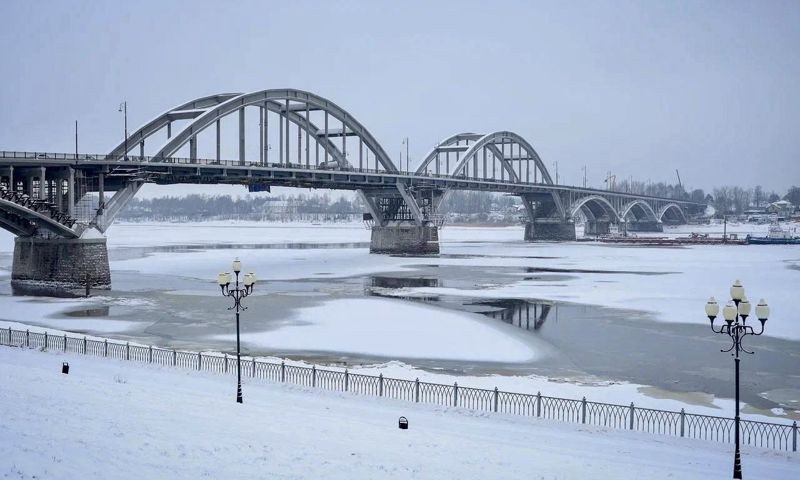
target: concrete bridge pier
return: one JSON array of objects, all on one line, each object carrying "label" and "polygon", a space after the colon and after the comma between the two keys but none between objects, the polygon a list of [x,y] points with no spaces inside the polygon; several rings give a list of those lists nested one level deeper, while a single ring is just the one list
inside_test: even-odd
[{"label": "concrete bridge pier", "polygon": [[532,222],[530,221],[526,222],[525,229],[524,240],[529,242],[538,241],[575,241],[577,237],[574,222],[561,220],[537,219]]},{"label": "concrete bridge pier", "polygon": [[69,239],[63,238],[46,238],[34,236],[35,237],[16,237],[15,241],[11,280],[12,285],[61,289],[85,289],[87,281],[91,288],[107,290],[111,288],[111,282],[106,237]]},{"label": "concrete bridge pier", "polygon": [[430,222],[426,222],[421,225],[411,222],[402,222],[391,221],[384,226],[374,225],[371,230],[371,236],[370,253],[412,255],[424,255],[439,254],[438,227]]},{"label": "concrete bridge pier", "polygon": [[598,221],[586,221],[584,228],[584,235],[606,235],[610,233],[610,223],[607,221],[596,220]]},{"label": "concrete bridge pier", "polygon": [[646,221],[633,221],[627,222],[626,227],[627,232],[663,232],[663,223],[656,221]]}]

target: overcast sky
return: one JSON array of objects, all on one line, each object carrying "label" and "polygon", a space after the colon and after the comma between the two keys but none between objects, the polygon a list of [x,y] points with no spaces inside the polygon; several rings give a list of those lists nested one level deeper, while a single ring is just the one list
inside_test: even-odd
[{"label": "overcast sky", "polygon": [[123,137],[119,102],[127,99],[130,130],[178,103],[207,94],[289,87],[309,90],[332,100],[361,120],[396,161],[403,137],[410,137],[412,165],[437,141],[455,132],[512,130],[528,138],[550,169],[558,162],[562,183],[581,184],[583,166],[588,165],[589,184],[601,187],[607,171],[621,178],[674,182],[676,167],[687,186],[707,188],[722,184],[760,185],[783,192],[792,184],[800,184],[800,1],[737,1],[545,2],[523,1],[381,2],[77,1],[4,1],[0,2],[0,83],[0,149],[69,152],[74,150],[74,121],[79,119],[81,152],[106,153]]}]

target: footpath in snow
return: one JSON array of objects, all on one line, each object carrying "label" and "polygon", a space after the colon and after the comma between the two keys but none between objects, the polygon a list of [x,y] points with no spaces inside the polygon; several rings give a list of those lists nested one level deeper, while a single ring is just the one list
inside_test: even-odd
[{"label": "footpath in snow", "polygon": [[[164,479],[199,478],[311,478],[344,479],[364,478],[499,479],[655,479],[730,478],[732,445],[575,425],[530,418],[476,412],[294,387],[266,382],[248,381],[244,388],[245,404],[235,404],[235,377],[66,354],[0,347],[0,450],[5,458],[0,469],[1,478],[73,479],[78,478]],[[742,454],[746,478],[771,479],[798,479],[800,459],[797,454],[747,447]],[[409,418],[410,430],[398,430],[397,421],[402,414]],[[62,360],[70,362],[70,375],[60,374]]]}]

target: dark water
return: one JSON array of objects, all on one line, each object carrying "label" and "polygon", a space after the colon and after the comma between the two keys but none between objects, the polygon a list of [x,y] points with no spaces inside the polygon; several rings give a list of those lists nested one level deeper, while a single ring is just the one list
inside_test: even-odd
[{"label": "dark water", "polygon": [[[650,320],[647,313],[541,300],[507,298],[490,300],[465,297],[434,295],[418,296],[400,296],[406,300],[477,313],[517,327],[527,334],[536,336],[553,347],[554,354],[525,367],[539,375],[572,377],[586,375],[653,386],[672,392],[705,392],[728,398],[733,396],[733,363],[731,355],[719,352],[728,347],[731,342],[712,333],[708,327],[692,324],[674,324]],[[759,351],[741,361],[741,394],[744,401],[757,408],[767,409],[780,406],[800,410],[800,342],[764,336],[751,341],[750,346]],[[394,296],[388,289],[428,287],[445,287],[447,282],[435,276],[380,276],[367,279],[367,295]],[[468,369],[468,373],[477,373],[478,369]],[[501,369],[505,371],[516,369],[509,366]]]}]

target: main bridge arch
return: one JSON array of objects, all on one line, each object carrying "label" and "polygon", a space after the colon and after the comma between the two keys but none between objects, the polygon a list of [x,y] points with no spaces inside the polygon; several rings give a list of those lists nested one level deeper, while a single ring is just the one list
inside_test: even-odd
[{"label": "main bridge arch", "polygon": [[[554,183],[543,162],[531,144],[517,133],[506,131],[500,131],[487,134],[480,134],[467,132],[454,135],[437,144],[425,157],[416,171],[417,174],[441,174],[486,180],[497,180],[515,183],[533,183],[550,184]],[[451,154],[455,157],[451,163]]]},{"label": "main bridge arch", "polygon": [[[307,91],[291,89],[269,89],[246,94],[228,93],[199,98],[182,104],[159,115],[131,134],[126,141],[116,146],[109,155],[114,158],[126,157],[139,145],[140,155],[144,156],[144,140],[167,128],[167,141],[151,156],[156,160],[166,161],[188,144],[190,161],[197,159],[197,136],[211,125],[216,125],[216,159],[220,161],[220,122],[224,117],[239,114],[239,161],[245,162],[245,108],[252,107],[259,108],[260,162],[268,163],[271,147],[268,143],[269,112],[279,114],[280,130],[278,163],[292,164],[290,152],[297,156],[297,164],[302,165],[304,152],[306,167],[323,165],[329,169],[334,161],[334,168],[345,169],[352,167],[356,160],[349,160],[357,155],[359,168],[368,168],[373,164],[376,170],[394,173],[399,171],[388,155],[372,134],[351,114],[331,101]],[[172,131],[172,121],[189,119],[189,123],[173,136]],[[290,126],[297,132],[297,149],[292,153]],[[355,155],[348,151],[348,137],[356,138],[356,146],[350,148],[358,151]],[[312,163],[311,144],[312,139],[317,148]],[[310,117],[320,111],[322,117],[316,122]],[[305,143],[301,138],[301,133],[305,135]],[[320,158],[320,148],[325,156]]]}]

